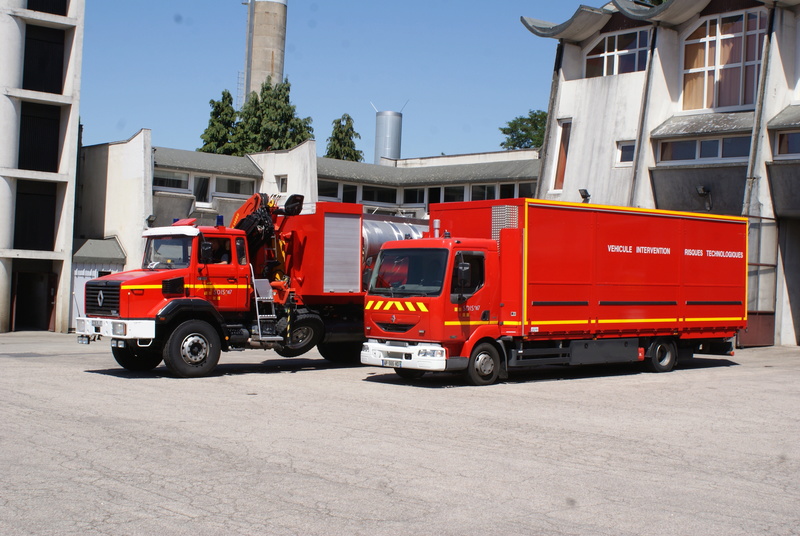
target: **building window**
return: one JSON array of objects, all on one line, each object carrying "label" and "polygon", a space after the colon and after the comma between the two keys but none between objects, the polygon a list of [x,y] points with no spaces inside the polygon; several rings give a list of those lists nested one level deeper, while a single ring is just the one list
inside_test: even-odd
[{"label": "building window", "polygon": [[671,141],[664,141],[660,142],[659,162],[670,162],[700,160],[737,159],[741,160],[746,159],[749,155],[751,140],[750,136],[731,137],[710,139],[698,139]]},{"label": "building window", "polygon": [[586,78],[614,75],[645,70],[647,64],[650,30],[640,30],[636,31],[604,36],[586,55],[585,68]]},{"label": "building window", "polygon": [[184,190],[189,190],[189,174],[184,172],[176,172],[156,169],[154,171],[153,186],[156,187]]},{"label": "building window", "polygon": [[497,198],[495,193],[496,187],[493,185],[471,185],[471,200],[489,200]]},{"label": "building window", "polygon": [[224,194],[229,194],[249,196],[253,194],[255,190],[255,182],[252,180],[217,177],[215,181],[215,193]]},{"label": "building window", "polygon": [[777,135],[777,155],[796,155],[800,154],[800,132],[782,132]]},{"label": "building window", "polygon": [[424,204],[424,188],[407,188],[403,190],[403,204]]},{"label": "building window", "polygon": [[330,198],[338,200],[339,190],[339,186],[337,182],[325,180],[318,180],[317,184],[318,188],[318,197],[323,198]]},{"label": "building window", "polygon": [[683,106],[683,110],[735,107],[754,105],[767,22],[765,10],[754,10],[731,15],[727,14],[706,19],[684,40]]},{"label": "building window", "polygon": [[518,193],[518,197],[523,198],[535,198],[534,187],[534,182],[528,182],[526,183],[519,183],[518,187],[519,191]]},{"label": "building window", "polygon": [[563,188],[569,145],[571,130],[571,121],[564,121],[560,123],[561,133],[554,185],[554,190],[562,190]]},{"label": "building window", "polygon": [[276,183],[279,193],[286,193],[288,189],[288,177],[285,175],[275,176]]},{"label": "building window", "polygon": [[625,165],[632,163],[634,159],[635,149],[635,142],[631,141],[627,141],[623,142],[618,142],[617,146],[618,148],[618,154],[617,163]]},{"label": "building window", "polygon": [[397,194],[395,189],[373,186],[362,186],[362,201],[367,201],[374,202],[395,204],[397,201]]},{"label": "building window", "polygon": [[445,186],[444,189],[444,202],[459,202],[465,200],[464,193],[464,186]]},{"label": "building window", "polygon": [[193,180],[193,190],[196,202],[201,203],[209,203],[209,199],[210,177],[206,176],[195,176]]},{"label": "building window", "polygon": [[342,184],[342,201],[346,203],[357,203],[357,192],[358,188],[356,185],[348,184]]}]

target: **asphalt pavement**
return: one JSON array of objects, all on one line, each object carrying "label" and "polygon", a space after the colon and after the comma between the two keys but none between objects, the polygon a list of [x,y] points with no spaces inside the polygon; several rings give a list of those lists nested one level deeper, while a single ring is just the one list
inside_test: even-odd
[{"label": "asphalt pavement", "polygon": [[291,360],[257,350],[224,354],[213,377],[179,380],[161,366],[151,373],[131,373],[117,367],[106,341],[78,346],[73,335],[46,333],[0,334],[0,534],[5,535],[487,535],[799,535],[800,526],[800,348],[779,347],[739,350],[734,357],[696,359],[667,374],[646,373],[638,364],[588,367],[547,367],[492,386],[472,387],[455,374],[427,375],[418,381],[404,382],[388,369],[332,365],[314,353]]}]

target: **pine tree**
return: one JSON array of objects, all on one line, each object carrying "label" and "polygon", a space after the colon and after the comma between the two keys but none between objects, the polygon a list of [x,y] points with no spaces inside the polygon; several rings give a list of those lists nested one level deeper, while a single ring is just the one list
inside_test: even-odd
[{"label": "pine tree", "polygon": [[290,103],[290,83],[286,80],[273,86],[269,78],[263,83],[257,100],[252,96],[248,103],[254,101],[255,110],[244,113],[247,105],[243,108],[243,112],[240,117],[249,133],[243,136],[249,141],[247,152],[257,152],[271,150],[291,149],[306,140],[313,138],[312,118],[298,118],[296,114],[296,107]]},{"label": "pine tree", "polygon": [[354,129],[352,117],[345,113],[340,119],[334,120],[332,124],[333,128],[331,136],[327,141],[327,145],[325,157],[328,158],[359,162],[363,161],[363,152],[356,149],[355,139],[361,139],[361,136]]},{"label": "pine tree", "polygon": [[236,112],[233,106],[233,99],[230,92],[227,89],[222,91],[222,98],[218,102],[212,99],[209,103],[212,109],[211,110],[208,126],[202,135],[200,136],[204,143],[198,151],[210,153],[231,155],[235,153],[236,148],[232,141],[234,130],[236,123]]}]

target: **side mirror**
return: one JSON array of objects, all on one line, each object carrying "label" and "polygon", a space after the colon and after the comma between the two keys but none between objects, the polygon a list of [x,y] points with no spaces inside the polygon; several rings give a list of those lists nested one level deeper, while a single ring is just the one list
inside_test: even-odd
[{"label": "side mirror", "polygon": [[300,194],[292,194],[287,200],[285,204],[284,203],[283,213],[288,216],[294,216],[300,214],[302,210],[303,206],[304,196]]},{"label": "side mirror", "polygon": [[212,263],[213,261],[212,244],[207,241],[203,241],[200,245],[200,261],[205,264]]},{"label": "side mirror", "polygon": [[469,286],[471,282],[471,264],[464,262],[458,263],[457,272],[457,283],[459,288],[463,289]]}]

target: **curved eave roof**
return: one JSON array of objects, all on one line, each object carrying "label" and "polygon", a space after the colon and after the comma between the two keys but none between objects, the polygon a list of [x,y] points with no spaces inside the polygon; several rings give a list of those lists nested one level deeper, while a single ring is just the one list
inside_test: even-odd
[{"label": "curved eave roof", "polygon": [[632,0],[612,0],[614,5],[621,13],[630,18],[634,19],[660,23],[671,26],[680,24],[688,20],[702,11],[710,2],[710,0],[666,0],[660,5],[652,7],[647,7],[637,3]]},{"label": "curved eave roof", "polygon": [[258,166],[248,157],[243,157],[200,152],[161,147],[154,147],[154,166],[160,168],[187,171],[202,171],[206,173],[235,176],[257,179],[262,178],[262,173]]},{"label": "curved eave roof", "polygon": [[[601,8],[594,8],[582,5],[578,8],[573,16],[564,23],[556,24],[527,17],[521,17],[521,21],[526,28],[537,36],[559,39],[575,43],[583,41],[602,29],[615,11],[611,9]],[[617,12],[631,19],[672,26],[685,22],[698,14],[709,4],[711,0],[665,0],[661,5],[650,7],[644,6],[632,0],[613,0],[612,3]],[[791,4],[800,3],[800,0],[786,0]]]},{"label": "curved eave roof", "polygon": [[530,31],[540,37],[546,37],[565,40],[571,42],[579,42],[588,38],[600,30],[609,20],[613,12],[602,8],[594,8],[582,5],[569,20],[561,24],[555,24],[527,17],[521,17],[522,24]]}]

